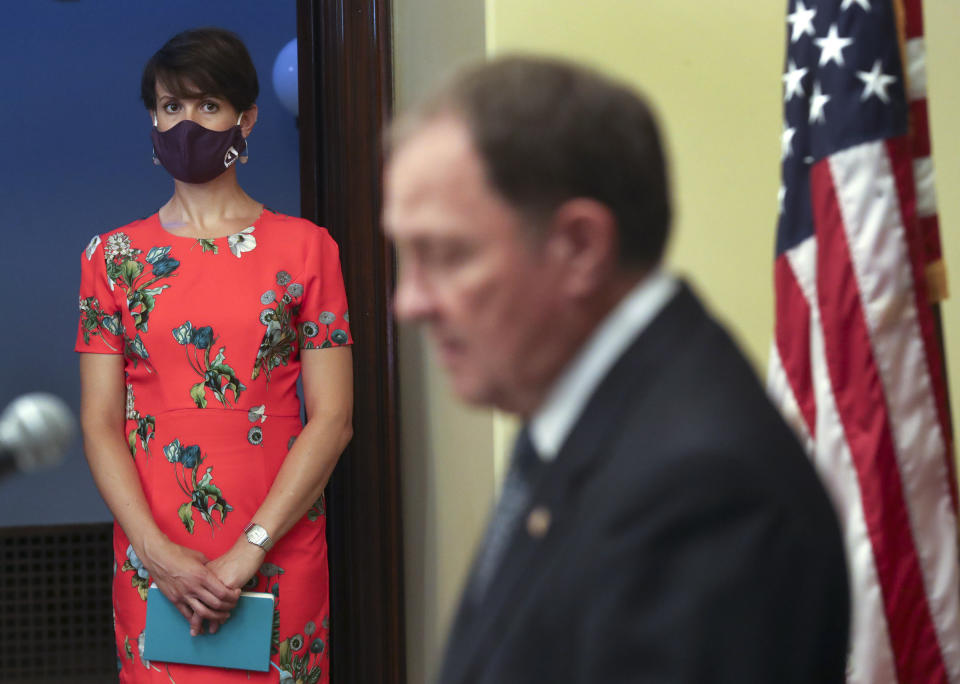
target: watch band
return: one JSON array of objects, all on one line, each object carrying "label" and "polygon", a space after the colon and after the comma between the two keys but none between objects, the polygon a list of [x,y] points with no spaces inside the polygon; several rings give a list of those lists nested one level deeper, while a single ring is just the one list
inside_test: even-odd
[{"label": "watch band", "polygon": [[243,531],[248,542],[261,548],[266,552],[270,550],[274,543],[265,529],[258,524],[251,522],[244,527]]}]

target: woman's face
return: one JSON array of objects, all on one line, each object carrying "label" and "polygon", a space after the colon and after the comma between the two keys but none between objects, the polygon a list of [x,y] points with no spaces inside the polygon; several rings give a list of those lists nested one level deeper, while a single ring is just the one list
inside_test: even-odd
[{"label": "woman's face", "polygon": [[181,121],[188,119],[208,129],[216,131],[224,131],[237,124],[240,113],[231,103],[222,97],[211,95],[204,95],[194,98],[179,98],[171,94],[159,81],[155,86],[156,92],[157,109],[155,113],[157,129],[161,132],[168,130]]}]

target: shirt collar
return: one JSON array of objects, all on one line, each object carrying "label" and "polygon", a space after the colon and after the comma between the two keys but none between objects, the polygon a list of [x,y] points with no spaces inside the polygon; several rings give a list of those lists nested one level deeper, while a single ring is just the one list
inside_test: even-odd
[{"label": "shirt collar", "polygon": [[627,294],[605,318],[553,384],[544,402],[533,415],[530,422],[531,439],[542,460],[553,461],[597,386],[635,338],[666,304],[676,291],[679,284],[674,277],[659,270],[650,273]]}]

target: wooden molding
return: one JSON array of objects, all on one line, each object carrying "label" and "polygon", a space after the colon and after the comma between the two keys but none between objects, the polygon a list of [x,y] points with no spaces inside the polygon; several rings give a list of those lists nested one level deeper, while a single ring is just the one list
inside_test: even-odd
[{"label": "wooden molding", "polygon": [[391,13],[389,0],[297,0],[300,97],[301,215],[327,227],[340,246],[354,339],[355,391],[354,438],[336,469],[328,489],[328,538],[331,579],[331,681],[340,684],[402,684],[405,680],[403,581],[397,391],[396,332],[389,305],[395,274],[393,252],[380,230],[382,149],[381,132],[392,111]]}]

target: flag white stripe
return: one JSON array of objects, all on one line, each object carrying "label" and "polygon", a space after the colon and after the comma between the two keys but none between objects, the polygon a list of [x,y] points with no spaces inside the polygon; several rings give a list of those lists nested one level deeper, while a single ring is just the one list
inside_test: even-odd
[{"label": "flag white stripe", "polygon": [[927,96],[925,40],[921,37],[906,40],[905,47],[907,82],[907,96],[910,101],[923,99]]},{"label": "flag white stripe", "polygon": [[816,292],[816,244],[814,238],[810,238],[786,253],[795,277],[810,306],[811,315],[810,340],[812,375],[816,407],[815,448],[810,457],[824,482],[840,518],[847,556],[851,596],[851,649],[848,661],[847,684],[897,684],[896,668],[887,626],[886,614],[872,547],[864,515],[858,477],[837,408],[827,366],[824,339]]},{"label": "flag white stripe", "polygon": [[928,156],[913,159],[914,178],[916,189],[916,208],[918,217],[923,218],[935,215],[937,211],[934,170],[932,158]]},{"label": "flag white stripe", "polygon": [[960,599],[955,588],[960,585],[954,517],[949,491],[945,441],[941,430],[918,317],[910,261],[896,187],[886,145],[882,141],[862,144],[832,155],[829,161],[876,364],[882,382],[908,516],[933,621],[950,681],[960,682]]},{"label": "flag white stripe", "polygon": [[813,452],[814,442],[801,411],[782,363],[776,343],[775,341],[771,346],[768,365],[767,380],[767,390],[773,402],[779,409],[784,418],[794,431],[808,454]]}]

